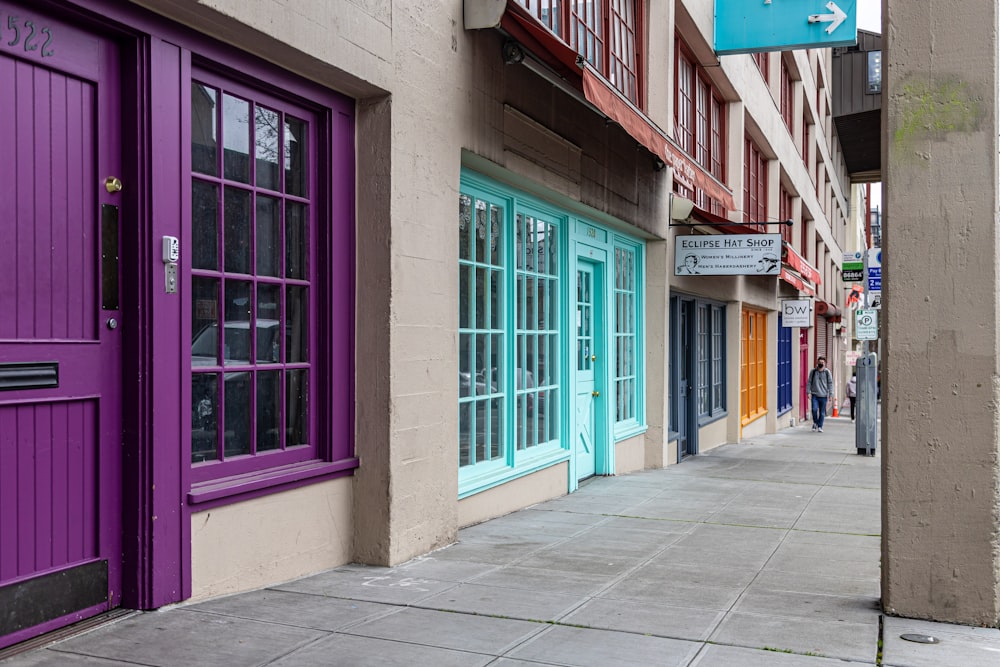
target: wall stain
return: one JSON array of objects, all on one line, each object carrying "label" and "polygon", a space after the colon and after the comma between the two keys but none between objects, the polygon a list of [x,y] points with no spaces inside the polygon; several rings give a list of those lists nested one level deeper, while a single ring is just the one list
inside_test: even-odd
[{"label": "wall stain", "polygon": [[[906,149],[917,141],[942,140],[951,132],[969,133],[979,129],[982,119],[982,97],[974,94],[967,82],[953,78],[936,80],[912,80],[903,84],[894,96],[897,107],[898,126],[894,134],[894,141],[898,149]],[[925,159],[929,156],[925,151],[922,155]]]}]

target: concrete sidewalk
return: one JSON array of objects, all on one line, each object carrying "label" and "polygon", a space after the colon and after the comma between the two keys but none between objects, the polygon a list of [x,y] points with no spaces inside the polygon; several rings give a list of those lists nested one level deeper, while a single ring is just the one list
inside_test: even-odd
[{"label": "concrete sidewalk", "polygon": [[[1000,631],[884,617],[879,608],[880,457],[857,456],[849,419],[828,419],[825,434],[811,432],[808,424],[740,444],[721,447],[666,469],[588,481],[574,494],[460,531],[459,543],[395,568],[347,566],[263,590],[133,616],[4,662],[2,667],[149,665],[165,666],[324,665],[477,666],[657,666],[822,667],[870,665],[929,667],[1000,665]],[[904,633],[930,634],[942,640],[935,645],[901,640]]]}]

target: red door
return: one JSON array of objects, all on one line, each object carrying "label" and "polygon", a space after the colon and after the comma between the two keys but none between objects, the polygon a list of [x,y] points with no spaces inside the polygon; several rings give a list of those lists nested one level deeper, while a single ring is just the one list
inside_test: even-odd
[{"label": "red door", "polygon": [[118,51],[112,42],[0,0],[0,245],[0,617],[0,648],[103,611],[121,603],[121,358],[118,221],[121,198],[114,179],[120,177]]}]

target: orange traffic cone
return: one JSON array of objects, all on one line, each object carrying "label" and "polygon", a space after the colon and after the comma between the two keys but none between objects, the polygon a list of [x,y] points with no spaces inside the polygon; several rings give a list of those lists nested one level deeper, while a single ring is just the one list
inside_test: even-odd
[{"label": "orange traffic cone", "polygon": [[836,402],[834,402],[832,414],[833,417],[838,417],[839,415],[838,408]]}]

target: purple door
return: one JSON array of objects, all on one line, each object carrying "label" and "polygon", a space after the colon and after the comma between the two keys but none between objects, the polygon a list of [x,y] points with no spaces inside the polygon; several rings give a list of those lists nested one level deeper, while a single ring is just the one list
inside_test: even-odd
[{"label": "purple door", "polygon": [[0,648],[121,604],[121,351],[118,222],[122,198],[120,176],[118,53],[114,43],[0,0],[0,293]]}]

